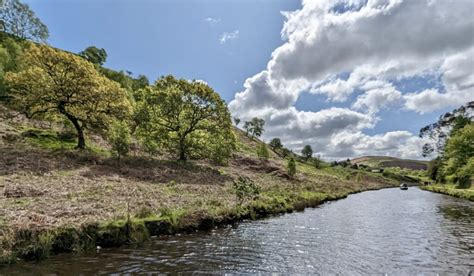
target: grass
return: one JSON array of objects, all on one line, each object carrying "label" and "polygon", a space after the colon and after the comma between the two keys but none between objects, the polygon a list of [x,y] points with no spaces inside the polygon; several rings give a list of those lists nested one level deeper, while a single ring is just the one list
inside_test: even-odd
[{"label": "grass", "polygon": [[461,198],[466,199],[472,201],[474,201],[474,187],[472,186],[469,188],[464,189],[458,188],[456,188],[456,185],[452,184],[436,184],[434,185],[424,186],[420,186],[421,189],[444,194]]}]

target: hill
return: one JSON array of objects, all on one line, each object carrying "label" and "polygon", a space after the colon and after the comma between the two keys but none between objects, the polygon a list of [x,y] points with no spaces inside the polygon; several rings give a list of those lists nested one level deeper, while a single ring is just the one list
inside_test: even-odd
[{"label": "hill", "polygon": [[[116,164],[116,160],[110,156],[108,144],[95,133],[87,133],[89,149],[81,151],[74,150],[74,139],[63,126],[54,123],[30,120],[0,105],[0,263],[9,262],[17,258],[32,259],[46,256],[51,253],[75,251],[100,246],[115,246],[125,243],[137,243],[152,235],[166,234],[203,228],[248,218],[256,218],[271,214],[298,210],[330,200],[344,197],[351,193],[372,189],[396,186],[398,182],[378,174],[346,168],[324,166],[318,170],[311,164],[297,161],[297,175],[291,180],[286,171],[287,160],[272,152],[268,161],[257,159],[256,149],[261,141],[248,138],[242,131],[235,129],[235,133],[238,138],[238,149],[227,166],[218,166],[204,160],[176,161],[166,154],[150,156],[142,152],[137,142],[130,156],[124,159],[120,168]],[[234,182],[241,176],[247,177],[259,187],[260,193],[252,198],[241,200],[237,197]]]},{"label": "hill", "polygon": [[428,161],[416,160],[402,159],[393,157],[383,156],[364,156],[362,157],[355,158],[351,160],[351,163],[356,164],[362,164],[371,167],[387,168],[394,167],[404,168],[408,169],[417,170],[427,170]]}]

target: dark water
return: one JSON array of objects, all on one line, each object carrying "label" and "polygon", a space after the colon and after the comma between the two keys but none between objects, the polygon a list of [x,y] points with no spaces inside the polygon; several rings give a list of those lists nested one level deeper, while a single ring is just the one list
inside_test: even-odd
[{"label": "dark water", "polygon": [[474,203],[451,197],[411,188],[407,191],[392,189],[366,192],[350,196],[346,199],[325,204],[317,208],[258,221],[242,223],[236,226],[188,235],[161,237],[136,248],[102,249],[100,253],[93,253],[82,255],[66,254],[52,257],[39,263],[24,263],[1,269],[0,274],[72,274],[168,272],[212,272],[219,273],[230,272],[249,273],[264,272],[334,274],[367,274],[371,273],[408,274],[458,274],[465,275],[474,270]]}]

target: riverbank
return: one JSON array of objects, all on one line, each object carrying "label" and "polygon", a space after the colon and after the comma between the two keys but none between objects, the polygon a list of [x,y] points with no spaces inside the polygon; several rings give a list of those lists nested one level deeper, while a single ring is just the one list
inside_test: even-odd
[{"label": "riverbank", "polygon": [[438,184],[434,185],[424,186],[420,186],[421,189],[433,192],[440,193],[465,199],[472,201],[474,201],[474,187],[472,187],[465,189],[460,189],[456,188],[454,184],[446,184],[444,185]]},{"label": "riverbank", "polygon": [[393,187],[390,183],[368,184],[359,186],[337,193],[311,191],[309,185],[292,191],[285,189],[269,189],[256,199],[241,205],[237,204],[230,206],[215,207],[207,206],[182,206],[165,210],[158,214],[147,213],[147,214],[140,213],[103,222],[93,222],[75,226],[71,225],[41,230],[40,228],[24,229],[18,231],[8,238],[3,240],[2,249],[10,245],[9,251],[3,251],[1,263],[5,264],[15,262],[19,260],[37,260],[47,257],[51,254],[70,252],[77,252],[94,249],[98,246],[105,247],[115,247],[126,244],[139,244],[154,236],[191,232],[197,230],[205,230],[222,225],[235,223],[245,219],[253,220],[277,214],[303,210],[308,207],[314,207],[327,201],[345,198],[350,194],[383,188]]}]

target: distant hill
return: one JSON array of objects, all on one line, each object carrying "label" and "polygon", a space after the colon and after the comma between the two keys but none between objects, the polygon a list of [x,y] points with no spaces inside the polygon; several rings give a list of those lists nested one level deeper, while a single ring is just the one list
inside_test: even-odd
[{"label": "distant hill", "polygon": [[412,169],[417,170],[427,170],[428,161],[415,160],[403,159],[393,157],[381,156],[364,156],[350,160],[352,164],[361,164],[373,167],[379,167],[383,168],[388,167],[396,167]]}]

